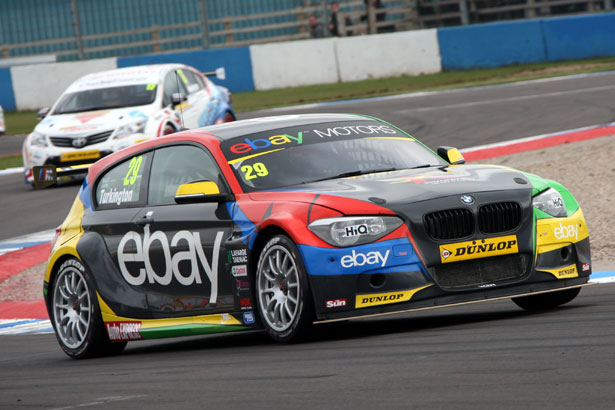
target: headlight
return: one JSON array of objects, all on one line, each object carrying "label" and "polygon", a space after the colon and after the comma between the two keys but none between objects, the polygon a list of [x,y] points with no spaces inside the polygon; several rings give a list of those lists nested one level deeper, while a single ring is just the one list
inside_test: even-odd
[{"label": "headlight", "polygon": [[567,216],[566,208],[562,197],[559,192],[552,188],[548,188],[548,189],[537,195],[533,199],[533,206],[550,215],[556,217],[563,217]]},{"label": "headlight", "polygon": [[399,227],[403,223],[398,217],[377,217],[350,217],[328,218],[317,220],[309,224],[308,228],[322,240],[334,246],[341,247],[345,247],[373,242],[385,236]]},{"label": "headlight", "polygon": [[144,131],[147,120],[145,119],[132,123],[123,125],[117,128],[112,138],[113,139],[119,139],[124,138],[137,133],[141,133]]},{"label": "headlight", "polygon": [[31,146],[46,147],[49,145],[47,139],[47,137],[43,134],[36,132],[34,132],[30,134],[29,143]]}]

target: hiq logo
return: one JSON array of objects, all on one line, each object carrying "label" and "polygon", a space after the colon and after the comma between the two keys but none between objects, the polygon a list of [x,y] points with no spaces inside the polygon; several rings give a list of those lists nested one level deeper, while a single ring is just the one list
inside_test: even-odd
[{"label": "hiq logo", "polygon": [[276,135],[272,136],[267,139],[256,139],[244,138],[245,142],[232,145],[230,151],[236,154],[240,154],[247,153],[253,150],[263,149],[278,145],[282,145],[295,142],[300,146],[302,143],[303,132],[298,132],[296,137],[288,134]]},{"label": "hiq logo", "polygon": [[368,228],[366,224],[362,224],[358,225],[348,226],[343,229],[345,229],[344,233],[346,237],[350,237],[360,235],[367,235],[369,232]]}]

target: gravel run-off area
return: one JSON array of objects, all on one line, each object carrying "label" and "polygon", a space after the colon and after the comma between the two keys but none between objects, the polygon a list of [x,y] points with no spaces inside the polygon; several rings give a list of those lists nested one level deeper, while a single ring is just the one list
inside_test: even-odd
[{"label": "gravel run-off area", "polygon": [[592,258],[594,269],[612,269],[615,264],[615,203],[615,160],[614,135],[578,142],[564,144],[539,150],[520,153],[472,162],[507,166],[538,175],[542,177],[555,180],[564,185],[577,199],[583,211],[589,229]]}]

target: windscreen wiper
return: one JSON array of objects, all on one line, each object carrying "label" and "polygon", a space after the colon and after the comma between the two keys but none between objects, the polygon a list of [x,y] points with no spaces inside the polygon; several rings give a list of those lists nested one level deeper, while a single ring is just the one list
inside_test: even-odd
[{"label": "windscreen wiper", "polygon": [[398,169],[394,167],[389,168],[380,169],[362,170],[358,170],[346,172],[320,179],[309,182],[316,182],[334,179],[350,177],[368,174],[375,173],[395,171]]}]

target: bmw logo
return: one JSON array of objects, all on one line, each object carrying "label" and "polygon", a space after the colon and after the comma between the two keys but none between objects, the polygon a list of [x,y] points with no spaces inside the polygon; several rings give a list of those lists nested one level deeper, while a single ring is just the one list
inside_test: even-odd
[{"label": "bmw logo", "polygon": [[468,195],[464,195],[460,198],[463,203],[468,204],[472,204],[476,201],[475,200],[472,196]]}]

